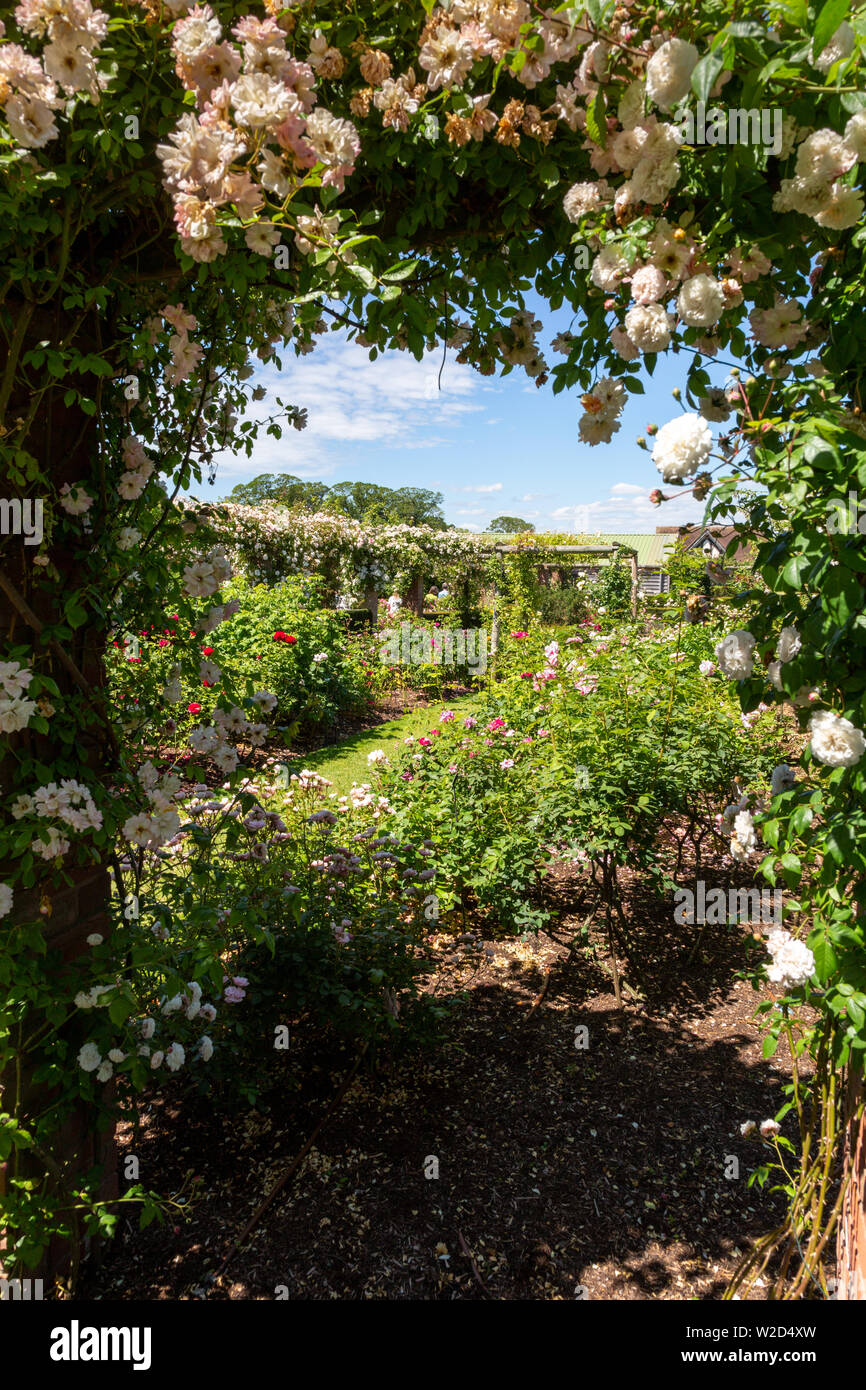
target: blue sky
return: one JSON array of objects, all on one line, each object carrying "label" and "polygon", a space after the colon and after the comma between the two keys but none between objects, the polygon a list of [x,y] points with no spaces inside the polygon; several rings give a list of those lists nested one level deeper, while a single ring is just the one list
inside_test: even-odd
[{"label": "blue sky", "polygon": [[[341,330],[318,339],[316,351],[301,358],[287,351],[282,374],[269,367],[257,372],[257,381],[287,401],[308,411],[308,427],[301,433],[289,427],[280,441],[261,435],[253,457],[222,455],[214,488],[202,485],[195,494],[213,499],[261,473],[284,472],[329,483],[360,480],[393,486],[424,486],[443,493],[446,519],[454,525],[480,530],[497,514],[519,515],[541,530],[654,532],[657,526],[701,521],[703,506],[688,496],[654,509],[647,495],[660,481],[649,454],[634,443],[651,420],[660,425],[681,411],[670,391],[684,381],[685,358],[660,357],[653,379],[643,374],[647,395],[630,398],[612,443],[590,447],[578,440],[579,398],[575,392],[553,395],[550,385],[538,389],[519,368],[506,377],[482,377],[449,354],[438,390],[441,350],[418,362],[406,352],[392,351],[370,363],[367,350],[350,343]],[[545,328],[538,336],[550,366],[563,359],[549,349],[550,340],[570,319],[529,301]],[[712,373],[714,384],[723,384],[726,370],[720,366]],[[254,409],[264,415],[275,408],[267,399]]]}]

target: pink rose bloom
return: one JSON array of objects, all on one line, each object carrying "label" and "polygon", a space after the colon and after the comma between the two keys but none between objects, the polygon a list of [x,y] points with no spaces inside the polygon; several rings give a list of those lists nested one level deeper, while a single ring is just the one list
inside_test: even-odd
[{"label": "pink rose bloom", "polygon": [[449,722],[454,720],[455,716],[453,710],[445,710],[440,716],[440,722]]},{"label": "pink rose bloom", "polygon": [[538,730],[538,738],[544,738],[549,737],[549,732],[546,728],[542,728]]},{"label": "pink rose bloom", "polygon": [[232,982],[235,986],[245,989],[249,986],[249,980],[244,977],[233,977]]},{"label": "pink rose bloom", "polygon": [[463,720],[463,726],[468,729],[471,729],[477,727],[477,720],[471,716],[468,717]]},{"label": "pink rose bloom", "polygon": [[419,745],[423,747],[427,747],[431,746],[431,739],[421,736],[418,740]]},{"label": "pink rose bloom", "polygon": [[454,764],[450,764],[448,768],[449,773],[453,774],[457,772],[457,766]]},{"label": "pink rose bloom", "polygon": [[499,765],[500,769],[505,770],[510,768],[514,766],[515,764],[513,759],[506,759],[501,761]]},{"label": "pink rose bloom", "polygon": [[245,991],[231,984],[225,989],[223,997],[227,1003],[235,1004],[243,1001],[245,997]]}]

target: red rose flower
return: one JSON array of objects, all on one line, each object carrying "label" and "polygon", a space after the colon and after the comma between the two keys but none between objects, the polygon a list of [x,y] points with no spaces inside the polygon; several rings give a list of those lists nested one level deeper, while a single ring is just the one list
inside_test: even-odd
[{"label": "red rose flower", "polygon": [[216,650],[212,647],[205,647],[201,649],[204,656],[210,656]]},{"label": "red rose flower", "polygon": [[202,707],[201,704],[196,703],[192,703],[188,705],[188,712],[193,715],[196,715],[201,712]]}]

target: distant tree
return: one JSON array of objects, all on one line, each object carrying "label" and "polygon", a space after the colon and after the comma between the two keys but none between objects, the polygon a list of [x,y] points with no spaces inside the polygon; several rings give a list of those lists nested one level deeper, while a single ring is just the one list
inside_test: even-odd
[{"label": "distant tree", "polygon": [[445,521],[442,509],[443,495],[426,489],[410,487],[391,489],[382,485],[360,482],[341,482],[329,489],[328,505],[357,520],[375,524],[391,524],[426,525],[436,529],[445,529]]},{"label": "distant tree", "polygon": [[312,512],[322,508],[331,491],[327,484],[320,481],[303,480],[288,474],[263,474],[247,483],[238,484],[227,497],[228,502],[250,506],[258,506],[268,502],[276,502],[288,507],[302,508]]},{"label": "distant tree", "polygon": [[499,516],[491,521],[486,529],[489,532],[511,534],[536,531],[534,525],[518,517],[510,516]]}]

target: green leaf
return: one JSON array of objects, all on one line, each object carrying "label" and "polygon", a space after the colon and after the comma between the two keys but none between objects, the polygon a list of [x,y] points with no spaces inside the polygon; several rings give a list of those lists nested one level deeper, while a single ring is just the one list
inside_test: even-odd
[{"label": "green leaf", "polygon": [[605,147],[607,132],[605,116],[605,100],[603,91],[600,87],[595,98],[587,110],[586,131],[590,138],[601,147]]},{"label": "green leaf", "polygon": [[779,1041],[778,1035],[774,1033],[770,1033],[763,1039],[762,1054],[765,1059],[771,1058],[775,1053],[778,1047]]},{"label": "green leaf", "polygon": [[410,277],[416,270],[419,264],[419,260],[415,259],[410,261],[393,265],[382,273],[382,279],[390,281],[401,281]]},{"label": "green leaf", "polygon": [[812,50],[814,58],[820,57],[836,30],[849,13],[849,0],[826,0],[818,15],[815,25]]},{"label": "green leaf", "polygon": [[819,980],[823,983],[835,973],[838,968],[838,960],[832,942],[822,932],[814,939],[810,938],[808,943],[815,959],[816,971]]},{"label": "green leaf", "polygon": [[696,64],[691,77],[691,86],[700,101],[707,102],[709,94],[717,79],[724,68],[724,60],[721,53],[711,50]]}]

